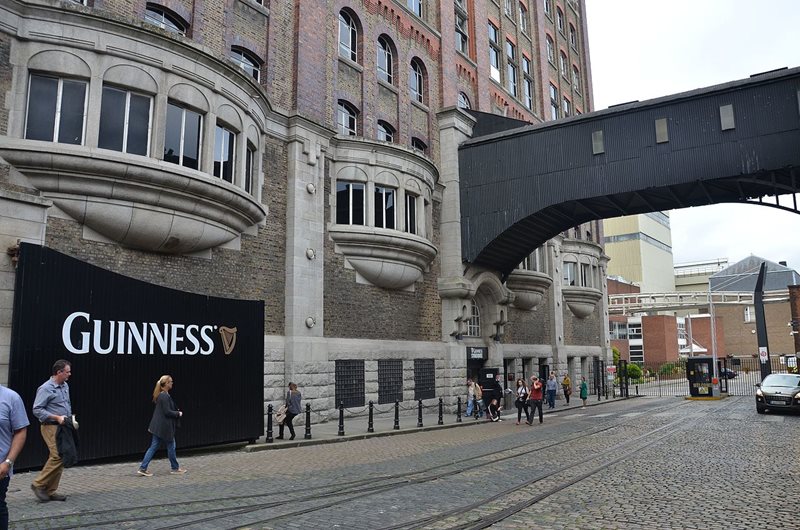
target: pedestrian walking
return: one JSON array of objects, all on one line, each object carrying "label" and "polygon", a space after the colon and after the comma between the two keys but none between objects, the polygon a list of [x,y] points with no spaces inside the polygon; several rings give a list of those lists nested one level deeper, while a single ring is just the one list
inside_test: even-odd
[{"label": "pedestrian walking", "polygon": [[529,400],[531,403],[531,416],[535,416],[537,408],[540,425],[543,421],[543,392],[544,386],[537,376],[531,376],[531,382]]},{"label": "pedestrian walking", "polygon": [[67,496],[56,492],[65,466],[60,454],[57,441],[57,433],[59,426],[71,425],[72,412],[68,381],[71,375],[71,362],[61,359],[55,362],[52,368],[52,376],[40,386],[37,390],[32,410],[33,414],[40,422],[40,431],[49,451],[49,456],[44,466],[30,486],[39,502],[58,501],[65,501]]},{"label": "pedestrian walking", "polygon": [[294,418],[301,413],[301,393],[299,392],[295,383],[291,382],[289,383],[285,401],[287,408],[285,420],[279,425],[279,434],[277,439],[284,439],[284,428],[288,427],[290,434],[290,440],[295,439],[295,431],[292,422]]},{"label": "pedestrian walking", "polygon": [[476,420],[483,417],[485,408],[483,398],[483,393],[481,385],[474,381],[473,389],[474,387],[475,411],[475,416]]},{"label": "pedestrian walking", "polygon": [[153,391],[152,400],[155,406],[148,429],[152,436],[151,445],[147,450],[137,472],[141,476],[150,477],[154,474],[148,471],[149,464],[162,443],[166,448],[167,454],[171,467],[171,474],[183,474],[187,471],[179,465],[176,455],[176,449],[175,432],[183,412],[178,409],[169,393],[174,385],[174,379],[169,375],[162,375],[157,381]]},{"label": "pedestrian walking", "polygon": [[583,403],[582,408],[585,408],[588,397],[588,387],[585,376],[581,376],[580,393],[580,397]]},{"label": "pedestrian walking", "polygon": [[18,393],[0,384],[0,458],[5,459],[0,465],[0,530],[8,530],[9,522],[9,514],[6,500],[6,496],[13,471],[14,462],[25,444],[29,422],[25,409],[24,403]]},{"label": "pedestrian walking", "polygon": [[564,377],[562,381],[562,387],[565,398],[566,404],[569,405],[571,393],[572,393],[571,382],[568,372]]},{"label": "pedestrian walking", "polygon": [[469,417],[472,416],[473,412],[475,396],[475,385],[471,378],[468,378],[466,383],[467,387],[467,406],[465,414],[465,417]]},{"label": "pedestrian walking", "polygon": [[547,381],[546,386],[548,408],[551,409],[555,408],[555,398],[558,385],[554,373],[551,373]]},{"label": "pedestrian walking", "polygon": [[526,418],[526,422],[529,426],[531,423],[528,400],[529,392],[526,384],[523,379],[517,379],[516,395],[516,399],[515,403],[518,410],[518,417],[516,425],[520,424],[522,412],[524,410]]}]

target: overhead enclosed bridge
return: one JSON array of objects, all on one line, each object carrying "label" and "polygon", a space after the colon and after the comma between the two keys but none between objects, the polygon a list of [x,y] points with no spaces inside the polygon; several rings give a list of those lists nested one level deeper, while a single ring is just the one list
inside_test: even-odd
[{"label": "overhead enclosed bridge", "polygon": [[787,200],[766,202],[761,199],[800,192],[800,67],[761,74],[739,81],[642,102],[635,102],[560,121],[493,132],[506,126],[490,116],[478,116],[474,138],[462,144],[459,151],[463,260],[502,272],[504,279],[530,252],[564,230],[591,220],[719,203],[752,202],[799,212],[793,195]]}]

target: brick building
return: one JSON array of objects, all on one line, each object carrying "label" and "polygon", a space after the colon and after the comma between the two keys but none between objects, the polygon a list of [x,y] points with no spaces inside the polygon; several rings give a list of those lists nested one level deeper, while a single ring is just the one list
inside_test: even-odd
[{"label": "brick building", "polygon": [[[214,296],[265,301],[264,395],[267,403],[278,399],[289,380],[297,382],[315,411],[333,410],[336,398],[349,404],[444,397],[450,405],[463,393],[464,376],[488,365],[519,375],[545,369],[586,373],[593,359],[609,357],[602,230],[597,222],[574,228],[535,250],[503,284],[498,273],[461,263],[457,146],[471,135],[477,111],[534,123],[592,111],[592,90],[584,1],[565,0],[448,2],[364,0],[278,2],[266,0],[163,0],[157,2],[110,0],[10,0],[0,5],[0,240],[5,250],[20,240],[40,244],[117,273],[175,289]],[[15,271],[11,254],[0,261],[0,363],[5,381],[11,338]]]}]

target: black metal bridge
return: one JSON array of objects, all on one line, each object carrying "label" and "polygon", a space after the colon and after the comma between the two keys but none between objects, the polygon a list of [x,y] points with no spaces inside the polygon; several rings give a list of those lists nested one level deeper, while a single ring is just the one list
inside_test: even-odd
[{"label": "black metal bridge", "polygon": [[793,194],[787,206],[762,201],[766,198],[800,192],[800,67],[764,73],[742,80],[642,102],[637,102],[550,123],[509,129],[509,121],[478,114],[474,135],[482,135],[463,143],[459,150],[463,260],[502,272],[504,279],[530,252],[564,230],[592,220],[726,202],[754,202],[799,213]]}]

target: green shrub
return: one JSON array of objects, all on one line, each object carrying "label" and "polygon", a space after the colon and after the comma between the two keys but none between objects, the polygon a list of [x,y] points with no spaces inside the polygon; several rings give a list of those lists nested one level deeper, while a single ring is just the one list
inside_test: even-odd
[{"label": "green shrub", "polygon": [[627,375],[629,379],[636,380],[640,380],[643,374],[642,370],[640,366],[636,364],[627,364]]}]

